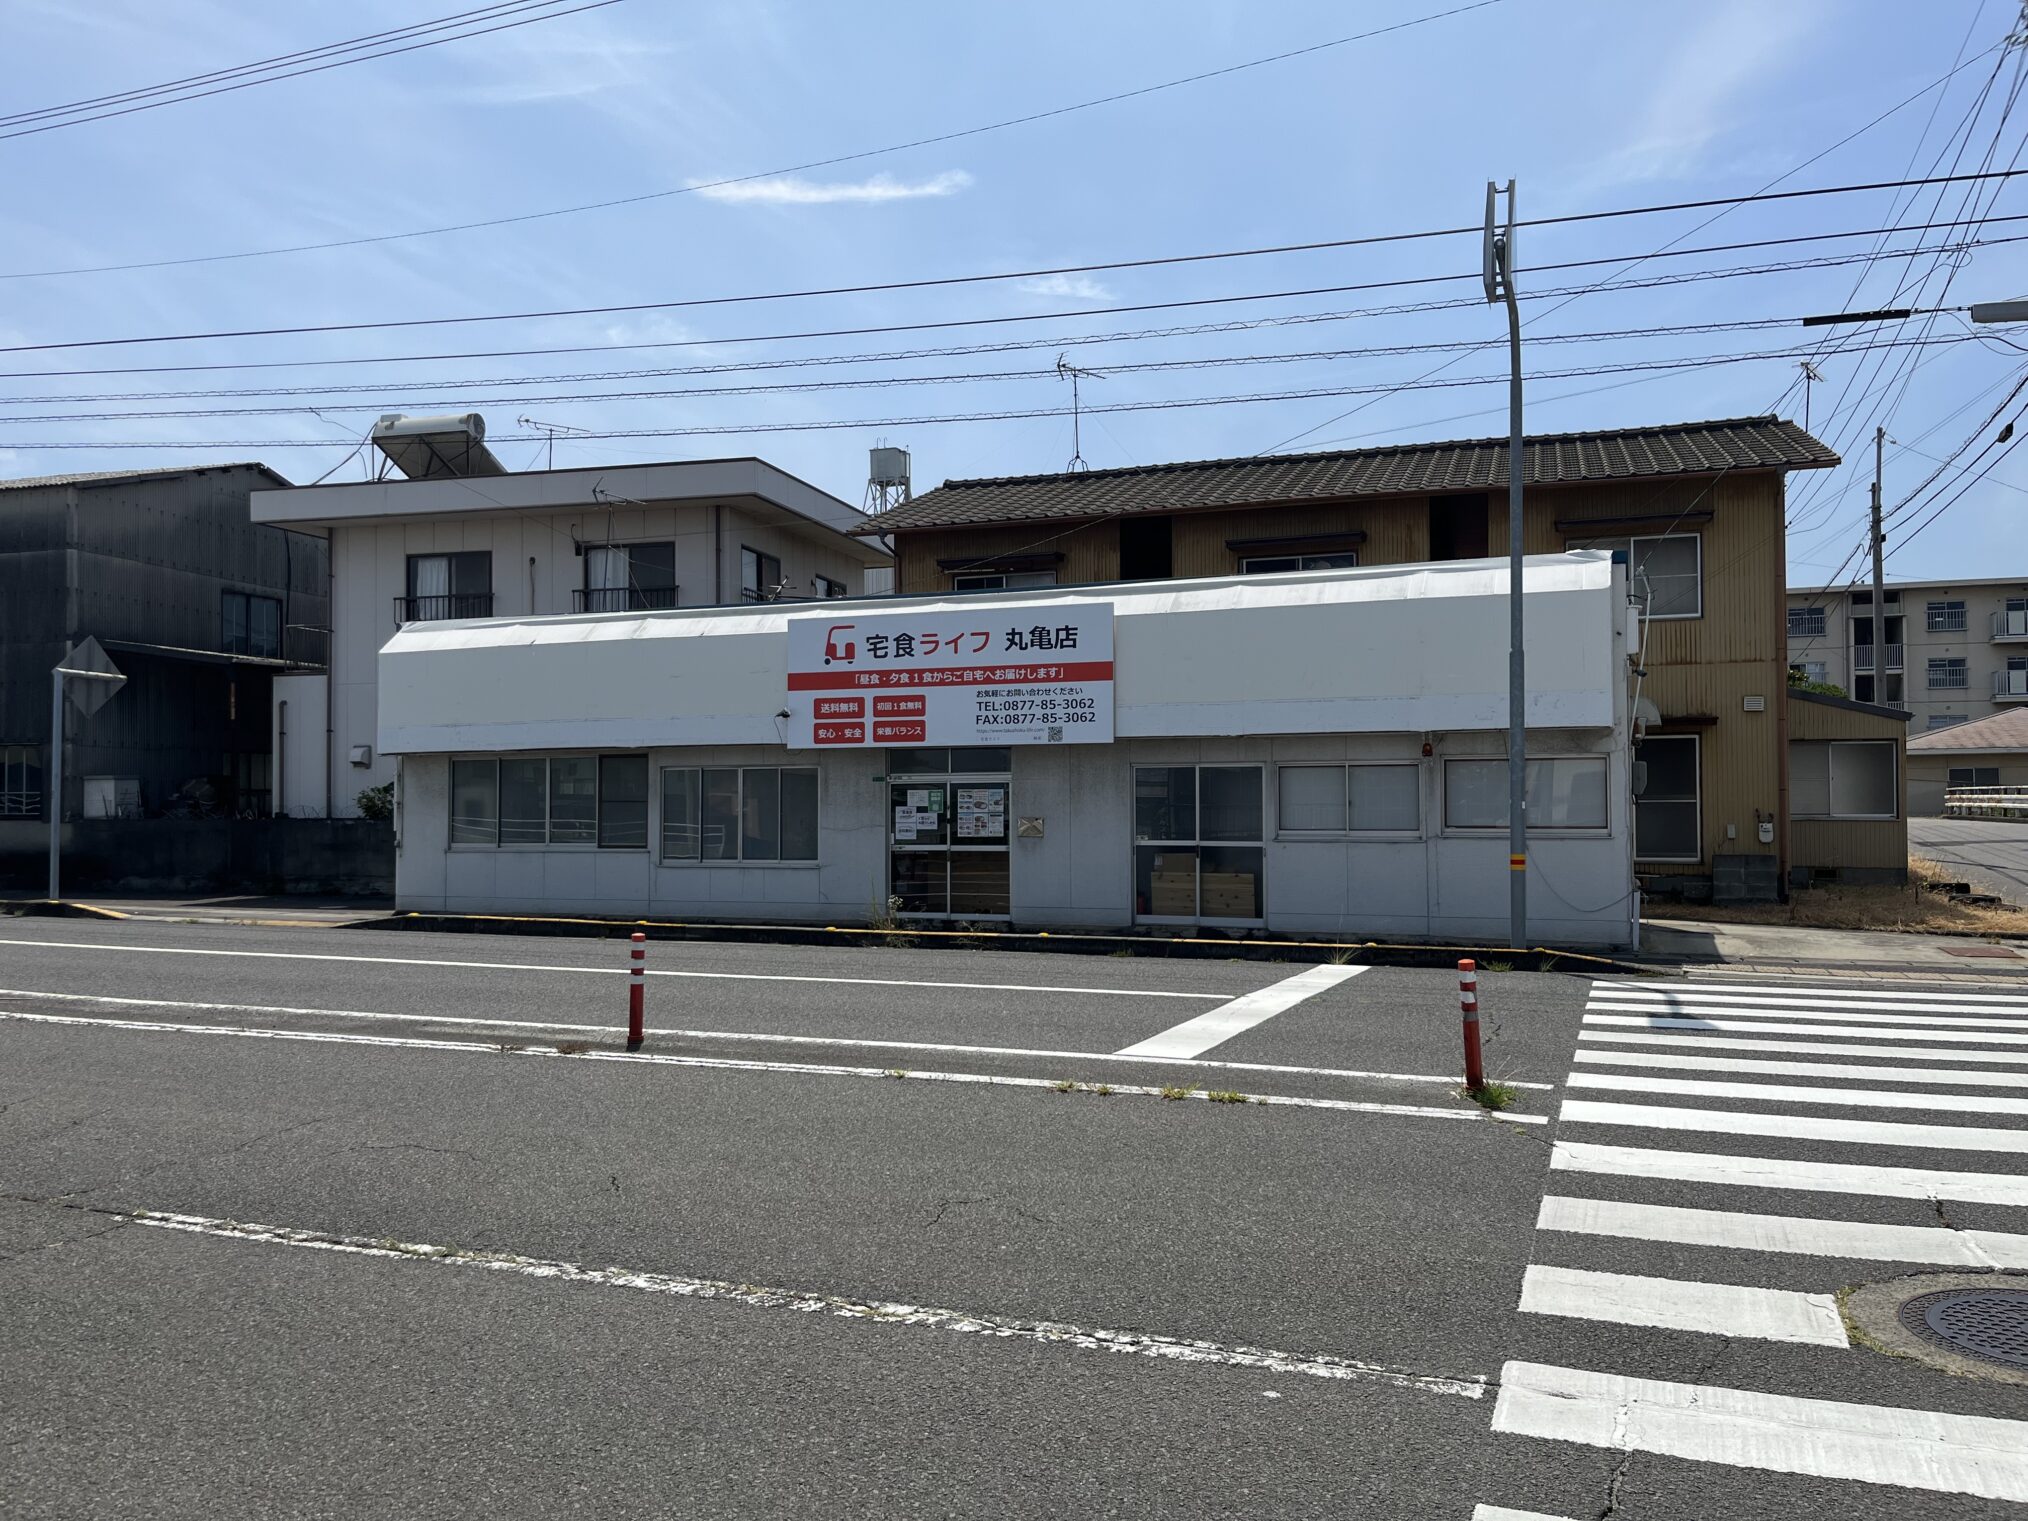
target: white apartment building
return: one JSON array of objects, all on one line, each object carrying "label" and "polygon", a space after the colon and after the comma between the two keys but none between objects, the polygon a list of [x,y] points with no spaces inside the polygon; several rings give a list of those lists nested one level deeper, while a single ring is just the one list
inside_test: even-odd
[{"label": "white apartment building", "polygon": [[377,749],[379,652],[400,628],[440,621],[627,612],[860,596],[891,561],[883,546],[851,532],[865,521],[860,510],[755,457],[507,473],[483,446],[483,423],[472,419],[384,419],[375,437],[402,477],[253,492],[252,521],[320,533],[329,540],[332,621],[329,676],[284,678],[275,685],[276,810],[296,815],[357,816],[359,792],[394,780],[395,765]]},{"label": "white apartment building", "polygon": [[1811,680],[1833,683],[1855,699],[1901,708],[1914,714],[1910,737],[2028,704],[2028,573],[2015,577],[1895,583],[1885,587],[1883,627],[1875,631],[1871,586],[1791,588],[1787,596],[1789,662]]}]

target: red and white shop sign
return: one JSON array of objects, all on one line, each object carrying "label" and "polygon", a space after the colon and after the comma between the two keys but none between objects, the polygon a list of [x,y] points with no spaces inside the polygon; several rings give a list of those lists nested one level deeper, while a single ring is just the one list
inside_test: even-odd
[{"label": "red and white shop sign", "polygon": [[1114,739],[1112,605],[1101,603],[1048,609],[983,606],[967,612],[899,613],[853,618],[819,616],[790,618],[788,625],[788,743],[792,748],[910,745],[1003,745],[1109,743]]}]

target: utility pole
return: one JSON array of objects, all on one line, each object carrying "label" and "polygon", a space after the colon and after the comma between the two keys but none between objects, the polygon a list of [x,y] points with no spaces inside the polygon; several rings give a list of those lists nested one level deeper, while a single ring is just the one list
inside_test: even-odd
[{"label": "utility pole", "polygon": [[1517,950],[1526,948],[1526,812],[1525,669],[1523,613],[1525,530],[1523,510],[1524,445],[1520,321],[1514,283],[1515,180],[1505,186],[1506,222],[1503,230],[1496,225],[1497,199],[1502,193],[1493,181],[1487,182],[1483,280],[1488,303],[1504,298],[1508,316],[1510,359],[1510,418],[1508,504],[1510,634],[1508,710],[1510,945]]},{"label": "utility pole", "polygon": [[1871,528],[1874,649],[1874,701],[1885,704],[1886,700],[1887,651],[1886,646],[1886,616],[1884,594],[1884,540],[1882,502],[1884,426],[1875,428],[1875,471],[1871,494]]}]

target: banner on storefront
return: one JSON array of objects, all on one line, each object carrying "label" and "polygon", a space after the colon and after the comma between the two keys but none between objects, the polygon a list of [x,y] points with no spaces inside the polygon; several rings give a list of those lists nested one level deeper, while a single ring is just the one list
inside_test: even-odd
[{"label": "banner on storefront", "polygon": [[983,603],[974,611],[883,614],[869,617],[798,616],[788,622],[788,744],[795,748],[1016,745],[1107,743],[1114,739],[1112,604],[998,609]]}]

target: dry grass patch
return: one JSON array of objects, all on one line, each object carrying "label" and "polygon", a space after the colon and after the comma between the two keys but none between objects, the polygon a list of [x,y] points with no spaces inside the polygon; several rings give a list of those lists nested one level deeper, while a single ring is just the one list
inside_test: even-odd
[{"label": "dry grass patch", "polygon": [[1983,935],[2028,936],[2028,910],[1954,902],[1937,890],[1944,884],[1962,880],[1942,865],[1919,858],[1911,858],[1907,885],[1853,886],[1828,885],[1792,891],[1789,904],[1712,905],[1682,903],[1656,904],[1656,917],[1711,922],[1914,933],[1956,932]]}]

